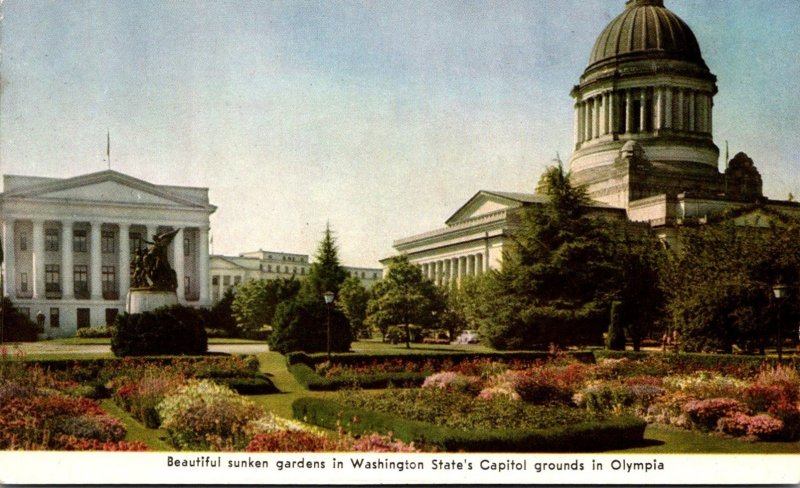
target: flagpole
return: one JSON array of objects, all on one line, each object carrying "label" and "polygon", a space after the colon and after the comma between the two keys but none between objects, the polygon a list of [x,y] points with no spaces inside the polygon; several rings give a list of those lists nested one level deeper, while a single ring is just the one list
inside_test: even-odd
[{"label": "flagpole", "polygon": [[110,150],[110,130],[107,130],[107,156],[108,168],[110,171],[111,167]]}]

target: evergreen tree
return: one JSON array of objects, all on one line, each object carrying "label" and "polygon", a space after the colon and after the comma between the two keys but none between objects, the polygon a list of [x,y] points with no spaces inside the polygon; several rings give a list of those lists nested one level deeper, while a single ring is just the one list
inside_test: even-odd
[{"label": "evergreen tree", "polygon": [[319,245],[315,259],[310,268],[308,278],[304,280],[303,293],[311,296],[322,297],[323,293],[328,292],[332,292],[338,297],[340,287],[348,276],[348,272],[340,265],[338,254],[338,247],[329,224],[326,227],[323,238]]}]

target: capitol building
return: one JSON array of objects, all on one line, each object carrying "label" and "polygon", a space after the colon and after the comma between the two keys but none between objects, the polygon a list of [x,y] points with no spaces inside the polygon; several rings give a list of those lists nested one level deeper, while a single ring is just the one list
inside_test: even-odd
[{"label": "capitol building", "polygon": [[[664,0],[627,0],[621,13],[602,30],[589,54],[588,64],[571,93],[574,103],[574,151],[569,161],[573,184],[585,186],[592,201],[590,210],[649,224],[666,244],[675,244],[683,224],[705,222],[729,209],[740,209],[736,224],[765,226],[776,213],[800,215],[799,203],[769,200],[762,195],[762,178],[753,160],[744,153],[736,154],[719,169],[720,150],[713,140],[713,110],[718,81],[704,61],[697,39],[688,25],[664,5]],[[514,229],[515,216],[526,206],[543,204],[547,197],[533,193],[528,194],[481,190],[444,223],[442,228],[394,241],[395,251],[404,254],[437,284],[457,284],[462,277],[481,274],[489,269],[499,269],[502,264],[503,248]]]}]

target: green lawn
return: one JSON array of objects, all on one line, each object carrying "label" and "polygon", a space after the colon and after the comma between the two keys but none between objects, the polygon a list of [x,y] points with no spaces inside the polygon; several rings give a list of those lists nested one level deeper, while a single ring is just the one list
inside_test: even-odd
[{"label": "green lawn", "polygon": [[160,429],[149,429],[133,418],[125,411],[115,404],[112,399],[105,399],[100,402],[101,406],[110,414],[120,420],[125,426],[127,430],[126,441],[140,441],[144,443],[153,451],[174,451],[175,449],[165,440],[166,436],[166,432]]},{"label": "green lawn", "polygon": [[748,442],[740,439],[730,438],[690,431],[674,427],[658,425],[648,425],[645,434],[645,445],[613,452],[635,453],[686,454],[724,454],[728,453],[745,454],[800,454],[800,441],[794,442]]},{"label": "green lawn", "polygon": [[263,395],[254,395],[250,397],[259,405],[265,409],[281,417],[289,418],[293,417],[291,406],[292,402],[298,398],[308,396],[316,397],[331,396],[331,392],[312,392],[304,389],[287,370],[285,357],[277,352],[268,352],[256,354],[260,362],[260,371],[268,375],[280,393]]}]

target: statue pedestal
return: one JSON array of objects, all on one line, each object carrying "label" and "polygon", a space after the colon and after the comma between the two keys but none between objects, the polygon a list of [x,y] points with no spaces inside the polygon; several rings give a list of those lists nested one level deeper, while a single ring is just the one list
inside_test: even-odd
[{"label": "statue pedestal", "polygon": [[154,290],[147,288],[131,288],[128,293],[126,304],[126,312],[130,314],[152,311],[160,307],[174,305],[178,304],[178,299],[175,291],[170,291]]}]

